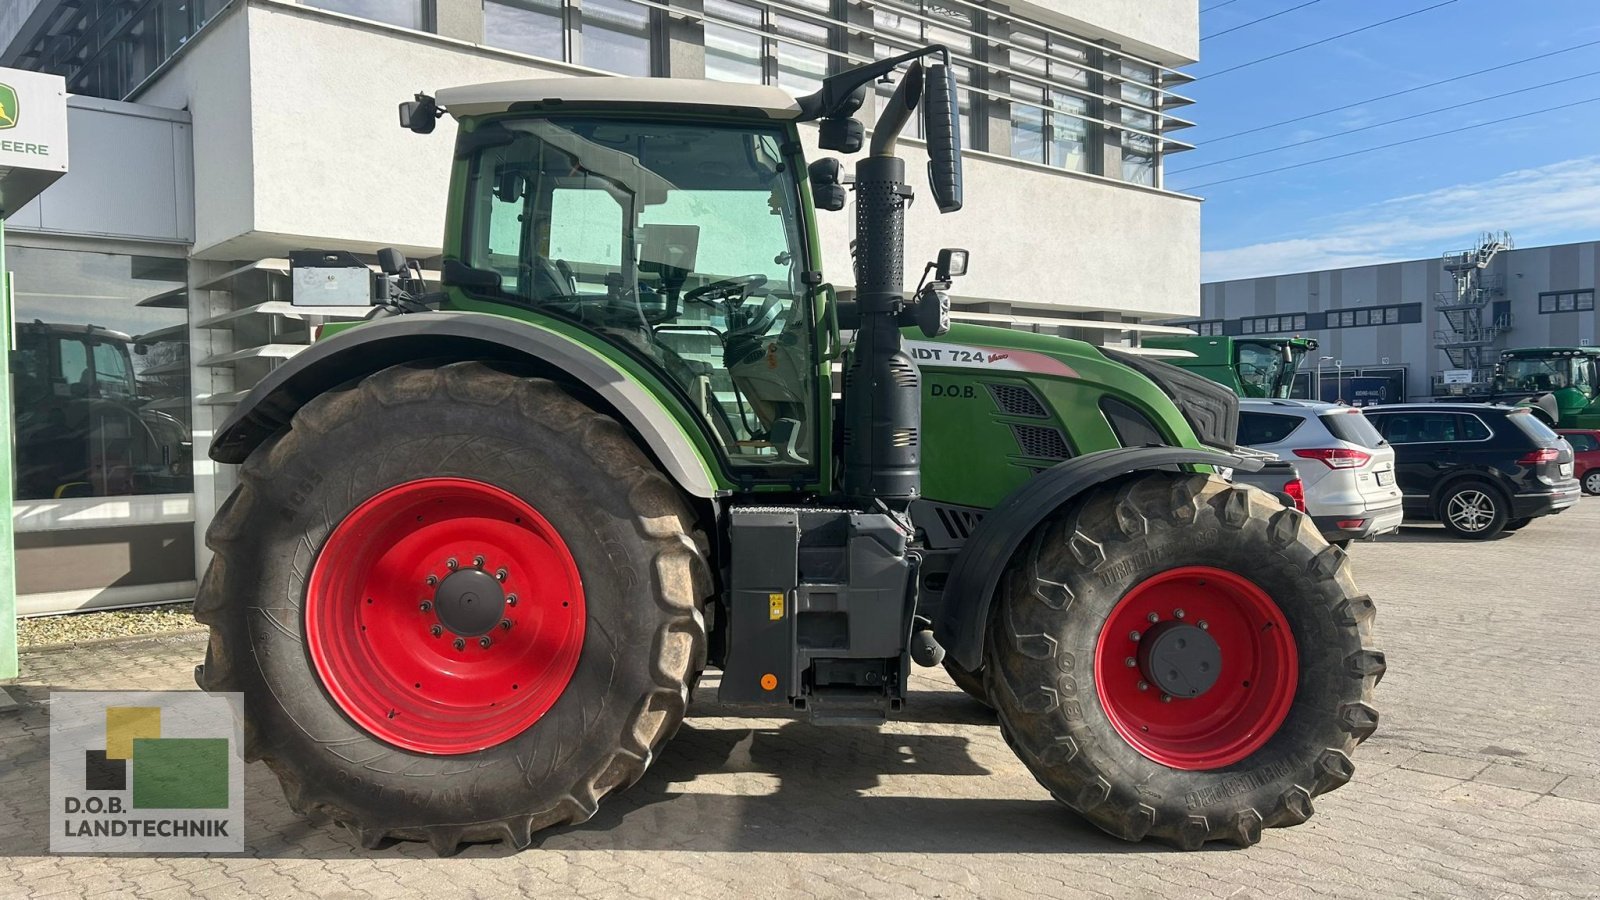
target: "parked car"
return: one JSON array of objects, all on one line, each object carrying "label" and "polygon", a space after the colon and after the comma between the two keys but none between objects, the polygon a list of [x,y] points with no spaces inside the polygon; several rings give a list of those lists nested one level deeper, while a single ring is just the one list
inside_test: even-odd
[{"label": "parked car", "polygon": [[1579,481],[1584,492],[1593,495],[1600,495],[1600,430],[1590,429],[1561,429],[1557,432],[1564,437],[1573,448],[1575,455],[1575,476]]},{"label": "parked car", "polygon": [[1397,531],[1403,519],[1402,493],[1395,480],[1395,453],[1359,409],[1322,401],[1278,399],[1244,399],[1240,401],[1240,417],[1237,442],[1294,464],[1303,489],[1304,507],[1327,541],[1342,544]]},{"label": "parked car", "polygon": [[1425,403],[1367,407],[1366,415],[1393,447],[1397,458],[1397,478],[1405,500],[1405,515],[1410,519],[1437,520],[1458,537],[1485,539],[1524,527],[1536,517],[1562,512],[1576,502],[1581,491],[1574,473],[1574,454],[1571,446],[1528,409],[1500,405]]}]

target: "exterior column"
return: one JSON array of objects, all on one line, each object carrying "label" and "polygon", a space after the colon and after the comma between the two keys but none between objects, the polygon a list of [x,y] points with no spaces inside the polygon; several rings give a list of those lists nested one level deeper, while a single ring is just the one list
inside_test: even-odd
[{"label": "exterior column", "polygon": [[699,0],[673,0],[670,11],[656,11],[657,23],[661,37],[656,48],[658,56],[655,68],[657,74],[664,77],[687,78],[705,78],[705,32],[703,14],[703,3]]},{"label": "exterior column", "polygon": [[485,36],[485,19],[483,9],[483,0],[433,0],[433,26],[436,33],[442,36],[482,44]]}]

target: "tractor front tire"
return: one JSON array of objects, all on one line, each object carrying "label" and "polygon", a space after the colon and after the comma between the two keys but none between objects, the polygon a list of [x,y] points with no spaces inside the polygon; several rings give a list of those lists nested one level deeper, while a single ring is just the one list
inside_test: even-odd
[{"label": "tractor front tire", "polygon": [[469,362],[394,367],[318,397],[297,412],[290,428],[254,451],[206,536],[215,556],[199,591],[194,614],[211,628],[210,648],[196,679],[204,690],[244,692],[246,758],[266,761],[297,812],[324,812],[371,849],[394,839],[427,841],[443,856],[467,842],[502,841],[523,849],[539,829],[589,819],[603,796],[637,781],[684,717],[692,680],[705,665],[703,606],[711,582],[693,517],[681,496],[614,420],[590,408],[553,382]]},{"label": "tractor front tire", "polygon": [[1258,841],[1264,828],[1301,824],[1313,814],[1313,797],[1345,784],[1354,774],[1350,754],[1378,725],[1371,693],[1384,672],[1384,656],[1369,646],[1374,605],[1352,583],[1345,552],[1324,542],[1308,517],[1259,491],[1200,475],[1153,473],[1103,487],[1043,523],[1004,577],[987,639],[985,672],[1003,736],[1051,795],[1108,833],[1131,841],[1153,838],[1190,850],[1217,839],[1245,847]]}]

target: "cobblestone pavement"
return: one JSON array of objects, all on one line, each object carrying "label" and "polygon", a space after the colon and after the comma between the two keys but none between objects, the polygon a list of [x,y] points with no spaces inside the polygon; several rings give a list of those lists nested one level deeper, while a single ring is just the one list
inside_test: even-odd
[{"label": "cobblestone pavement", "polygon": [[1256,848],[1185,853],[1106,838],[1054,803],[1019,765],[984,713],[939,675],[917,678],[910,717],[877,729],[820,729],[797,721],[743,717],[704,698],[644,782],[607,802],[589,824],[547,834],[540,846],[520,854],[484,845],[440,861],[422,844],[364,852],[341,830],[293,816],[264,765],[247,767],[247,854],[238,857],[68,858],[47,855],[46,698],[49,689],[191,689],[190,668],[202,655],[201,639],[189,634],[23,656],[22,712],[0,720],[0,896],[275,897],[304,892],[332,898],[455,896],[703,897],[1302,896],[1548,897],[1600,895],[1600,713],[1591,688],[1600,681],[1599,561],[1600,500],[1586,499],[1577,509],[1488,544],[1453,541],[1435,529],[1408,529],[1400,538],[1354,548],[1359,581],[1379,600],[1379,643],[1388,651],[1389,673],[1378,691],[1383,725],[1357,755],[1355,782],[1317,801],[1318,815],[1299,828],[1269,831]]}]

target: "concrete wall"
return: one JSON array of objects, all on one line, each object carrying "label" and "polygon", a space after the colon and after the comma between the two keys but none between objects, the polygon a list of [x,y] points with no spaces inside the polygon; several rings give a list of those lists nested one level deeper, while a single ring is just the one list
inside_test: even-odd
[{"label": "concrete wall", "polygon": [[1195,62],[1199,57],[1199,3],[1194,0],[1030,0],[1010,3],[1011,8],[1028,17],[1057,25],[1082,36],[1113,41],[1121,48],[1169,66]]},{"label": "concrete wall", "polygon": [[[1450,366],[1443,353],[1434,349],[1435,332],[1447,328],[1435,306],[1435,292],[1453,290],[1454,283],[1437,257],[1405,262],[1204,284],[1201,293],[1201,320],[1223,319],[1231,323],[1241,318],[1285,313],[1317,312],[1409,303],[1423,303],[1422,321],[1418,324],[1341,328],[1305,332],[1322,343],[1318,353],[1343,361],[1345,368],[1402,364],[1408,368],[1408,391],[1414,399],[1429,396],[1432,377]],[[1549,346],[1600,345],[1600,319],[1595,311],[1540,314],[1539,294],[1544,292],[1595,289],[1600,262],[1600,241],[1513,250],[1496,256],[1486,274],[1503,278],[1505,290],[1494,299],[1508,302],[1513,327],[1500,341],[1501,348]]]},{"label": "concrete wall", "polygon": [[[311,245],[367,250],[388,244],[422,256],[439,251],[454,125],[447,117],[433,136],[413,136],[398,128],[394,106],[413,92],[484,81],[587,73],[582,69],[284,5],[248,5],[214,26],[142,99],[191,109],[195,124],[197,198],[195,255],[207,259],[257,258]],[[912,207],[909,251],[913,262],[948,246],[964,246],[973,253],[973,273],[955,288],[961,298],[1060,303],[1069,307],[1112,307],[1143,315],[1191,315],[1199,272],[1199,203],[1189,198],[982,154],[971,154],[966,166],[966,210],[941,217],[926,195]],[[850,284],[849,213],[822,215],[827,273],[837,285]],[[924,171],[920,151],[911,147],[909,171]],[[235,60],[250,61],[243,73]]]}]

